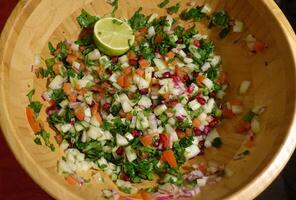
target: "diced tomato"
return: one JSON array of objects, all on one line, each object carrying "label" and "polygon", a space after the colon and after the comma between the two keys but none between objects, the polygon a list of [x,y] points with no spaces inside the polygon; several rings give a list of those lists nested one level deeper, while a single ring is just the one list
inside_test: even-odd
[{"label": "diced tomato", "polygon": [[223,110],[223,117],[229,119],[233,118],[234,116],[235,118],[235,114],[229,109],[225,108]]},{"label": "diced tomato", "polygon": [[159,136],[160,140],[161,145],[162,143],[163,148],[169,148],[170,144],[170,138],[168,134],[162,133],[164,134],[160,134]]}]

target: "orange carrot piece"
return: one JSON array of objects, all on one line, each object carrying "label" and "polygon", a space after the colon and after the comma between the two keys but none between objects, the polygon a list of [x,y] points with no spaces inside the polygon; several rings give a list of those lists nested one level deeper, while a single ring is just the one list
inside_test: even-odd
[{"label": "orange carrot piece", "polygon": [[223,84],[227,82],[227,77],[226,73],[222,72],[221,72],[217,81],[218,83]]},{"label": "orange carrot piece", "polygon": [[72,92],[72,87],[71,83],[64,83],[63,86],[63,90],[67,96],[68,95]]},{"label": "orange carrot piece", "polygon": [[150,65],[150,62],[149,61],[145,59],[141,59],[140,61],[139,59],[139,64],[141,69],[144,69]]},{"label": "orange carrot piece", "polygon": [[166,161],[171,167],[176,168],[177,166],[176,157],[175,159],[174,152],[171,150],[165,150],[162,154]]},{"label": "orange carrot piece", "polygon": [[243,104],[241,100],[237,99],[234,99],[230,101],[230,104],[233,105],[239,105],[239,106]]},{"label": "orange carrot piece", "polygon": [[41,131],[41,128],[39,124],[36,120],[35,118],[33,109],[29,107],[26,107],[26,113],[28,121],[31,127],[35,134],[36,133],[38,132]]},{"label": "orange carrot piece", "polygon": [[144,200],[154,200],[155,199],[150,193],[146,192],[142,192],[141,195],[143,199]]},{"label": "orange carrot piece", "polygon": [[130,111],[128,114],[127,112],[125,118],[129,121],[131,121],[133,116],[132,115]]},{"label": "orange carrot piece", "polygon": [[201,82],[206,78],[204,76],[199,74],[196,78],[196,81],[199,86],[203,87],[203,83]]},{"label": "orange carrot piece", "polygon": [[137,75],[141,76],[139,77],[144,77],[144,70],[143,70],[139,68],[137,69],[135,70],[137,71],[135,71]]},{"label": "orange carrot piece", "polygon": [[70,175],[66,177],[65,178],[68,184],[73,185],[79,184],[78,183],[78,181],[71,175]]},{"label": "orange carrot piece", "polygon": [[118,200],[126,200],[129,199],[123,196],[119,196]]},{"label": "orange carrot piece", "polygon": [[157,44],[161,44],[163,39],[161,35],[159,34],[157,34],[154,39],[154,42]]},{"label": "orange carrot piece", "polygon": [[75,93],[71,93],[68,97],[68,100],[71,102],[76,102],[77,98],[77,95]]},{"label": "orange carrot piece", "polygon": [[74,54],[69,54],[66,59],[66,61],[70,64],[74,63],[73,62],[77,60],[77,56],[73,55]]},{"label": "orange carrot piece", "polygon": [[97,121],[101,124],[102,122],[102,118],[99,112],[98,113],[99,108],[99,104],[95,103],[91,108],[91,112],[94,117],[96,117]]},{"label": "orange carrot piece", "polygon": [[127,55],[129,59],[136,59],[137,57],[137,56],[134,51],[130,50]]},{"label": "orange carrot piece", "polygon": [[175,53],[171,51],[167,53],[165,57],[167,57],[169,59],[173,59],[175,57]]},{"label": "orange carrot piece", "polygon": [[254,48],[256,52],[261,52],[267,47],[266,43],[265,43],[261,41],[256,41],[255,44]]},{"label": "orange carrot piece", "polygon": [[127,75],[131,74],[132,70],[132,67],[127,67],[123,68],[123,72],[126,76]]},{"label": "orange carrot piece", "polygon": [[143,200],[142,195],[140,193],[136,193],[129,196],[130,197],[136,200],[136,199],[139,200]]},{"label": "orange carrot piece", "polygon": [[119,85],[119,86],[124,87],[125,77],[126,76],[122,75],[118,77],[117,82]]},{"label": "orange carrot piece", "polygon": [[75,116],[81,121],[84,120],[85,117],[84,110],[80,105],[79,107],[75,108],[74,111]]},{"label": "orange carrot piece", "polygon": [[193,129],[187,128],[185,132],[187,137],[193,136],[192,135],[192,130]]},{"label": "orange carrot piece", "polygon": [[169,95],[171,95],[169,93],[166,93],[162,94],[162,96],[165,100],[169,99]]},{"label": "orange carrot piece", "polygon": [[200,120],[197,118],[195,118],[192,122],[193,127],[198,128],[201,124]]},{"label": "orange carrot piece", "polygon": [[52,68],[55,74],[61,74],[60,69],[60,68],[62,65],[62,63],[60,62],[58,62],[54,64]]},{"label": "orange carrot piece", "polygon": [[184,138],[185,137],[185,133],[183,131],[179,130],[175,131],[177,132],[177,135],[179,139]]},{"label": "orange carrot piece", "polygon": [[234,116],[235,118],[235,114],[229,109],[225,108],[223,110],[223,117],[229,119],[233,118]]},{"label": "orange carrot piece", "polygon": [[141,143],[145,146],[148,146],[152,144],[153,140],[152,135],[144,135],[146,136],[142,136],[140,139]]},{"label": "orange carrot piece", "polygon": [[130,76],[124,76],[124,86],[122,86],[126,88],[129,87],[131,84],[132,80]]}]

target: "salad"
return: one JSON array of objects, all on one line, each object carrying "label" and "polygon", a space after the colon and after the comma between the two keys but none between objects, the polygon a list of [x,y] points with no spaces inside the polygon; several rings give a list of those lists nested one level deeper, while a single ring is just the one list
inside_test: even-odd
[{"label": "salad", "polygon": [[[207,183],[217,181],[225,172],[223,167],[213,164],[204,163],[184,167],[185,162],[205,153],[205,148],[218,148],[223,144],[216,128],[221,120],[223,99],[227,85],[226,75],[222,70],[220,56],[215,54],[215,46],[206,35],[201,34],[194,25],[189,27],[182,26],[182,21],[191,21],[195,22],[208,19],[210,28],[216,26],[220,28],[219,36],[223,38],[232,30],[236,32],[242,31],[242,22],[231,23],[228,14],[224,11],[212,12],[210,5],[198,6],[185,10],[178,15],[180,4],[169,6],[166,0],[159,4],[159,7],[167,7],[168,16],[159,16],[155,13],[148,16],[144,15],[140,7],[129,20],[112,17],[100,18],[92,15],[83,10],[77,20],[82,29],[81,37],[77,41],[63,40],[55,46],[49,42],[48,47],[52,57],[45,60],[46,67],[41,67],[40,57],[36,57],[34,70],[37,77],[47,79],[48,85],[42,96],[43,101],[50,105],[46,108],[47,121],[56,132],[56,141],[66,154],[58,161],[58,171],[72,185],[85,183],[86,179],[78,175],[80,171],[92,170],[94,180],[101,184],[104,180],[99,172],[105,171],[123,193],[140,195],[141,199],[171,199],[181,197],[191,197],[197,195],[201,187]],[[35,144],[44,144],[54,151],[55,147],[50,139],[50,135],[44,128],[44,123],[38,117],[43,105],[40,101],[33,101],[34,89],[28,93],[30,103],[26,110],[29,123],[35,133]],[[151,188],[140,188],[136,185],[144,180],[156,180],[159,186]],[[107,198],[117,199],[122,195],[117,190],[105,189],[102,194]],[[112,1],[113,15],[118,6],[118,1]],[[248,86],[244,83],[245,91]]]}]

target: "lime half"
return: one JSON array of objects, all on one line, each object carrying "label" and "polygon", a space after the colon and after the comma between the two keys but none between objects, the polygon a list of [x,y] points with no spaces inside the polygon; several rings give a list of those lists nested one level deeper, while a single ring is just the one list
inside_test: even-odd
[{"label": "lime half", "polygon": [[132,28],[125,22],[121,20],[116,18],[109,17],[107,18],[103,18],[96,22],[95,26],[94,27],[94,39],[96,44],[100,51],[110,56],[116,56],[121,55],[128,51],[130,47],[134,42],[135,38]]}]

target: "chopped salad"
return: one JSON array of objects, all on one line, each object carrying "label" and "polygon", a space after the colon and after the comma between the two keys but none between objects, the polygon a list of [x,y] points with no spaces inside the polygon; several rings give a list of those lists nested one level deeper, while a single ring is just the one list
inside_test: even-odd
[{"label": "chopped salad", "polygon": [[[129,20],[122,20],[132,28],[135,40],[127,52],[119,56],[115,56],[102,52],[94,40],[92,31],[95,24],[100,18],[92,15],[83,10],[77,20],[83,30],[80,38],[73,42],[66,40],[59,43],[55,46],[49,42],[48,47],[52,57],[45,60],[46,67],[35,67],[36,77],[48,79],[47,90],[43,92],[42,99],[50,104],[46,109],[47,121],[56,132],[55,138],[65,152],[65,156],[58,161],[58,173],[65,175],[69,184],[82,184],[86,181],[76,173],[81,170],[101,170],[108,174],[122,192],[129,194],[134,194],[139,192],[135,184],[147,180],[156,180],[160,185],[154,188],[146,188],[141,192],[142,198],[150,196],[156,199],[169,199],[181,197],[191,197],[198,194],[200,188],[209,181],[216,182],[224,173],[224,169],[219,166],[203,163],[182,169],[184,162],[204,154],[205,148],[216,147],[223,145],[216,127],[220,122],[223,110],[221,106],[227,84],[226,76],[221,67],[221,57],[214,52],[215,46],[206,35],[200,34],[195,26],[185,28],[180,24],[181,20],[170,15],[162,16],[155,14],[146,17],[139,8]],[[219,36],[224,38],[232,27],[235,33],[241,31],[243,25],[240,21],[232,25],[226,12],[220,11],[213,14],[209,5],[184,10],[180,15],[182,20],[200,21],[204,18],[210,18],[209,27],[218,26],[222,27]],[[30,103],[26,110],[29,123],[36,135],[35,143],[39,145],[43,143],[54,151],[55,147],[49,140],[50,134],[45,131],[43,123],[38,117],[43,103],[31,100],[35,90],[28,93]],[[121,195],[116,191],[107,189],[102,192],[106,198],[117,198]],[[166,7],[169,14],[179,13],[180,3]],[[247,80],[241,87],[241,93],[245,93],[250,84]],[[94,174],[94,179],[98,182],[104,181],[99,172]],[[112,1],[114,14],[118,6],[118,1]],[[169,3],[165,0],[158,5],[163,8]],[[39,56],[35,60],[36,66],[41,64]],[[121,25],[115,17],[114,24]]]}]

